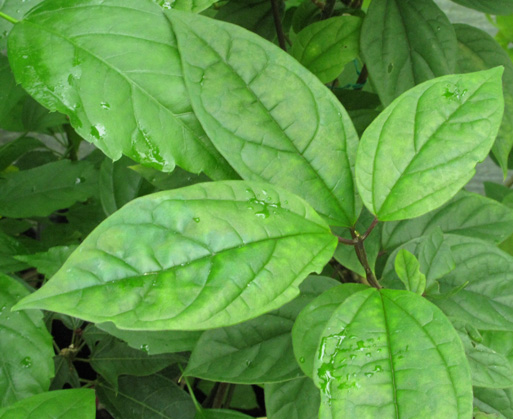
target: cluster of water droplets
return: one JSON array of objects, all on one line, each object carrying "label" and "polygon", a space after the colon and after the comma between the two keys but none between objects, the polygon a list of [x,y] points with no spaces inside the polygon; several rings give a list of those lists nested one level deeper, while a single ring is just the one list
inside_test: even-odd
[{"label": "cluster of water droplets", "polygon": [[443,97],[450,100],[456,101],[460,103],[462,103],[463,100],[468,91],[468,89],[461,89],[456,85],[449,85],[445,88],[445,92],[443,93]]},{"label": "cluster of water droplets", "polygon": [[[254,195],[247,200],[248,206],[247,204],[247,209],[255,211],[255,216],[259,218],[266,219],[272,215],[276,215],[278,212],[278,210],[282,208],[281,202],[273,202],[272,197],[268,195],[267,191],[263,190],[262,192],[263,196],[259,199],[252,190],[246,188],[246,192]],[[286,200],[285,204],[289,203]]]}]

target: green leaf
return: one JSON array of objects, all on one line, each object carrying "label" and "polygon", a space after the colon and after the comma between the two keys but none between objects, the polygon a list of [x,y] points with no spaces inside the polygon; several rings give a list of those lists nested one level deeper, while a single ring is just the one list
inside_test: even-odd
[{"label": "green leaf", "polygon": [[47,252],[36,253],[25,255],[19,255],[15,257],[16,259],[26,263],[28,265],[36,268],[38,272],[44,275],[48,278],[52,277],[61,267],[70,255],[76,248],[76,246],[59,246],[50,248]]},{"label": "green leaf", "polygon": [[353,16],[339,16],[311,24],[301,31],[297,36],[289,53],[320,79],[324,83],[330,82],[337,78],[342,71],[345,65],[355,59],[359,54],[359,48],[360,30],[362,22],[361,18]]},{"label": "green leaf", "polygon": [[298,294],[298,286],[311,271],[320,272],[333,254],[337,241],[325,223],[306,202],[290,193],[269,185],[253,182],[227,181],[201,184],[146,196],[130,202],[95,229],[71,256],[56,275],[38,291],[19,304],[17,308],[43,308],[98,323],[112,320],[119,328],[137,330],[201,330],[239,323],[280,307]]},{"label": "green leaf", "polygon": [[2,192],[0,199],[0,215],[15,218],[22,218],[38,216],[42,217],[50,215],[54,211],[67,208],[76,202],[85,200],[94,194],[97,187],[94,167],[88,162],[84,161],[74,162],[67,160],[61,160],[56,162],[46,164],[37,168],[5,174],[0,179],[0,188]]},{"label": "green leaf", "polygon": [[134,170],[151,184],[160,190],[176,189],[177,188],[188,186],[198,183],[211,181],[205,174],[196,175],[188,172],[178,167],[177,167],[170,173],[164,173],[154,169],[140,165],[136,165],[134,166],[130,166],[130,169]]},{"label": "green leaf", "polygon": [[[19,158],[29,152],[38,149],[46,149],[46,146],[39,140],[29,137],[23,136],[7,143],[0,147],[0,172],[4,170],[13,163]],[[4,86],[1,81],[0,80],[0,85]],[[0,104],[2,103],[2,99],[0,97]]]},{"label": "green leaf", "polygon": [[103,209],[107,216],[112,214],[128,202],[137,197],[140,190],[143,179],[139,174],[127,167],[134,163],[129,159],[124,157],[114,163],[107,157],[103,162],[100,169],[99,186],[99,193]]},{"label": "green leaf", "polygon": [[474,388],[474,405],[484,412],[494,414],[498,414],[500,418],[505,419],[513,417],[513,388],[502,389]]},{"label": "green leaf", "polygon": [[299,377],[302,373],[294,357],[291,334],[292,327],[299,312],[311,301],[320,294],[338,282],[329,278],[310,276],[301,286],[301,296],[279,309],[249,321],[229,327],[206,331],[200,338],[192,353],[187,368],[183,374],[210,380],[246,384],[280,382]]},{"label": "green leaf", "polygon": [[109,322],[95,325],[100,329],[126,342],[131,347],[137,349],[143,349],[149,354],[153,355],[189,351],[193,350],[199,338],[203,332],[199,331],[174,331],[169,330],[149,331],[141,331],[125,330],[117,328],[113,323]]},{"label": "green leaf", "polygon": [[0,272],[5,273],[16,272],[27,268],[29,267],[15,256],[29,253],[28,249],[18,240],[0,231]]},{"label": "green leaf", "polygon": [[505,388],[513,386],[513,369],[505,356],[488,347],[484,344],[472,342],[470,336],[464,331],[457,330],[463,344],[472,375],[472,382],[474,386],[488,388]]},{"label": "green leaf", "polygon": [[416,219],[384,223],[382,231],[382,245],[384,249],[390,251],[415,238],[429,234],[439,228],[445,233],[449,233],[478,238],[497,244],[501,242],[513,233],[513,211],[504,205],[478,194],[461,191],[450,201],[440,208]]},{"label": "green leaf", "polygon": [[440,310],[423,298],[407,291],[369,289],[352,295],[339,305],[325,326],[316,359],[314,381],[321,389],[321,407],[319,418],[346,417],[375,417],[470,418],[472,411],[472,392],[469,368],[460,339],[449,321]]},{"label": "green leaf", "polygon": [[98,399],[116,419],[134,418],[157,419],[167,418],[174,419],[189,419],[194,417],[195,410],[194,405],[189,394],[179,388],[169,374],[162,372],[144,377],[121,376],[119,380],[119,387],[118,392],[104,380],[99,380],[96,389]]},{"label": "green leaf", "polygon": [[476,239],[450,235],[445,235],[445,241],[451,248],[456,268],[445,276],[440,283],[440,292],[444,293],[468,283],[463,289],[448,298],[434,301],[448,316],[461,320],[472,325],[479,330],[500,330],[513,331],[513,257],[492,245]]},{"label": "green leaf", "polygon": [[454,2],[473,9],[490,14],[505,15],[513,13],[513,0],[495,0],[491,1],[487,0],[451,0]]},{"label": "green leaf", "polygon": [[285,52],[255,35],[235,26],[194,15],[168,11],[168,16],[177,35],[187,86],[195,112],[209,136],[223,155],[244,179],[266,181],[283,187],[303,197],[333,225],[352,226],[358,217],[361,207],[355,191],[353,176],[354,159],[358,140],[353,126],[344,108],[320,81]]},{"label": "green leaf", "polygon": [[67,383],[73,388],[80,388],[81,386],[76,368],[67,356],[57,355],[54,358],[55,371],[55,375],[51,383],[50,387],[50,391],[63,389],[63,388]]},{"label": "green leaf", "polygon": [[40,394],[24,399],[4,409],[0,409],[0,419],[6,419],[42,418],[63,419],[73,418],[88,419],[94,419],[96,416],[95,393],[93,389],[66,389],[68,390],[53,391]]},{"label": "green leaf", "polygon": [[265,384],[264,389],[266,411],[269,419],[316,418],[318,414],[320,403],[320,397],[319,392],[309,377],[303,377],[282,383]]},{"label": "green leaf", "polygon": [[118,377],[122,375],[141,376],[146,376],[155,373],[183,358],[173,354],[148,355],[145,347],[138,350],[131,348],[125,343],[111,337],[107,337],[106,339],[102,339],[93,349],[90,357],[90,364],[117,392],[118,388]]},{"label": "green leaf", "polygon": [[421,295],[424,293],[426,286],[426,277],[420,270],[420,265],[416,257],[405,249],[401,249],[397,254],[395,258],[395,269],[398,276],[405,286],[407,290],[415,293]]},{"label": "green leaf", "polygon": [[400,220],[420,216],[442,205],[456,194],[474,175],[476,164],[484,160],[493,145],[502,118],[503,106],[501,87],[502,68],[461,75],[452,75],[438,78],[419,85],[400,96],[378,116],[364,133],[358,149],[356,168],[356,182],[365,206],[382,221]]},{"label": "green leaf", "polygon": [[505,105],[504,114],[498,135],[492,150],[493,154],[497,159],[503,171],[504,176],[507,176],[508,164],[508,156],[513,146],[513,64],[508,55],[492,37],[483,31],[472,26],[461,24],[454,25],[458,41],[459,53],[457,66],[460,73],[465,73],[474,71],[490,69],[496,66],[504,66],[503,81],[503,85],[504,101]]},{"label": "green leaf", "polygon": [[457,47],[454,29],[446,16],[432,0],[383,0],[373,1],[370,5],[361,30],[361,52],[368,69],[370,79],[383,104],[387,105],[404,92],[425,81],[454,72],[456,60]]},{"label": "green leaf", "polygon": [[354,293],[360,291],[365,290],[367,287],[361,284],[346,284],[332,288],[325,292],[306,306],[297,317],[292,330],[293,347],[295,356],[301,368],[306,375],[312,378],[314,375],[314,361],[315,355],[321,340],[321,336],[326,322],[331,316],[334,310],[347,298]]},{"label": "green leaf", "polygon": [[50,381],[54,374],[54,369],[52,339],[45,326],[42,311],[33,311],[11,312],[11,308],[20,298],[30,293],[20,282],[0,273],[0,378],[0,407],[5,407],[17,401],[33,395],[47,391],[50,385]]},{"label": "green leaf", "polygon": [[[214,19],[235,24],[254,32],[264,38],[272,40],[276,37],[276,31],[270,2],[266,0],[229,0],[216,14]],[[284,2],[278,1],[278,9],[280,17],[283,15],[284,7]]]},{"label": "green leaf", "polygon": [[193,114],[185,88],[174,36],[160,7],[148,0],[109,0],[100,3],[96,0],[80,0],[76,2],[59,0],[43,3],[13,28],[9,36],[8,48],[10,63],[18,83],[39,102],[52,111],[56,110],[69,116],[71,124],[82,137],[93,143],[115,161],[124,154],[137,161],[169,172],[177,164],[193,172],[204,171],[214,178],[230,178],[235,174],[211,144]]},{"label": "green leaf", "polygon": [[420,264],[426,277],[428,287],[433,284],[434,281],[443,277],[448,273],[455,269],[455,263],[449,245],[444,240],[444,235],[439,227],[438,227],[429,234],[425,236],[420,243],[418,255]]}]

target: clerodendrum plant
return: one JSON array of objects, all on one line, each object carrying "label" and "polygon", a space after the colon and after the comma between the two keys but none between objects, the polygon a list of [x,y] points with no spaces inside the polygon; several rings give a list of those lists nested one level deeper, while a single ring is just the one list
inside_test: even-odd
[{"label": "clerodendrum plant", "polygon": [[[490,151],[506,175],[513,138],[513,64],[496,40],[470,25],[452,25],[432,0],[374,0],[364,13],[360,2],[294,3],[285,14],[279,2],[233,0],[212,6],[212,0],[161,2],[146,0],[29,0],[30,12],[7,0],[0,2],[7,38],[7,58],[0,55],[0,129],[24,133],[0,148],[0,247],[2,253],[0,303],[0,418],[94,418],[94,393],[114,418],[243,418],[258,406],[249,384],[263,387],[268,419],[353,418],[432,418],[513,417],[513,259],[509,242],[497,247],[513,233],[512,195],[506,186],[487,184],[487,197],[462,190]],[[48,327],[54,318],[73,330],[71,345],[54,353]],[[513,1],[457,1],[493,15],[513,13]],[[37,137],[26,132],[50,134],[67,145],[59,158]],[[78,377],[73,362],[87,361],[100,377],[92,382]],[[357,83],[342,87],[360,58],[365,64]],[[292,44],[289,54],[272,43],[275,25],[282,49],[288,34]],[[78,153],[83,138],[103,152]],[[52,279],[34,291],[38,274]]]}]

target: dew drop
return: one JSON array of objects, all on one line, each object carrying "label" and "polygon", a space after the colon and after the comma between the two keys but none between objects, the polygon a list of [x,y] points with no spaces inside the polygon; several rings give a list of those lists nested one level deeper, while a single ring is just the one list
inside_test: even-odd
[{"label": "dew drop", "polygon": [[141,344],[140,349],[146,353],[149,353],[149,345],[147,344]]},{"label": "dew drop", "polygon": [[304,357],[300,357],[299,360],[300,363],[305,363],[305,358]]},{"label": "dew drop", "polygon": [[32,365],[32,361],[31,357],[30,357],[26,356],[28,357],[23,358],[21,362],[22,367],[25,368],[30,368]]},{"label": "dew drop", "polygon": [[194,222],[199,223],[200,222],[200,218],[199,217],[195,217],[193,218]]},{"label": "dew drop", "polygon": [[353,360],[357,358],[357,355],[353,354],[351,354],[350,357],[351,360]]},{"label": "dew drop", "polygon": [[375,374],[371,372],[366,372],[368,373],[364,373],[365,376],[369,378],[373,376]]},{"label": "dew drop", "polygon": [[382,371],[382,367],[379,365],[377,365],[374,369],[375,372],[380,372]]},{"label": "dew drop", "polygon": [[248,368],[252,368],[252,366],[253,362],[249,360],[245,360],[247,361],[245,363]]},{"label": "dew drop", "polygon": [[101,102],[100,104],[101,108],[105,110],[109,110],[110,108],[110,104],[109,104],[106,102]]}]

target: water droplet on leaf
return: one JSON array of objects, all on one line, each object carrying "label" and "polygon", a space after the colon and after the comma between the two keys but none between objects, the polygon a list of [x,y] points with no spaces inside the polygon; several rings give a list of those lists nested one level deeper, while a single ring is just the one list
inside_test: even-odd
[{"label": "water droplet on leaf", "polygon": [[23,358],[21,362],[22,367],[25,368],[30,368],[32,365],[32,360],[31,358],[27,356],[28,357]]}]

